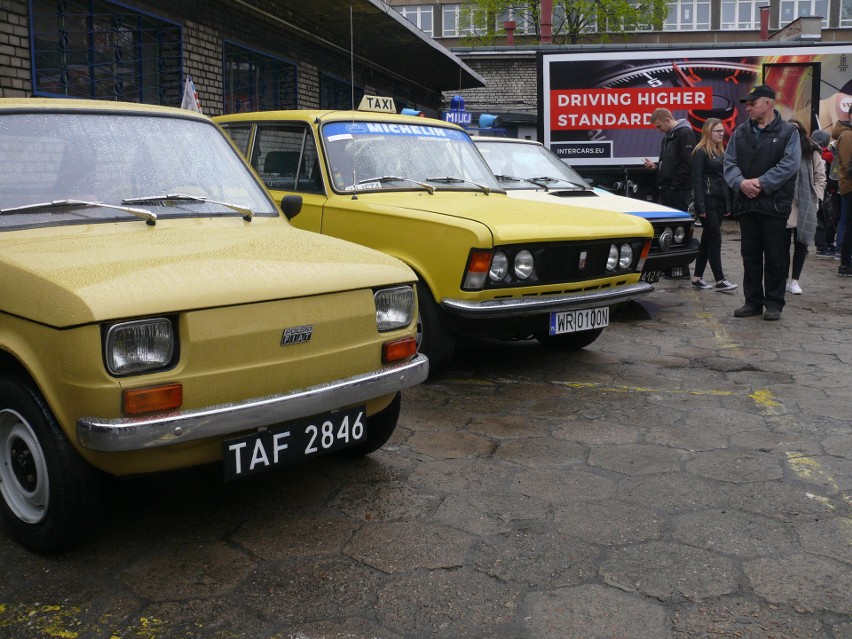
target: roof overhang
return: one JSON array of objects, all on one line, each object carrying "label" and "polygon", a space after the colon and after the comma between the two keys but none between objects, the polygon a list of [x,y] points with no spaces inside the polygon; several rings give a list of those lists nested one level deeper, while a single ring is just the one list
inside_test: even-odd
[{"label": "roof overhang", "polygon": [[485,87],[485,80],[446,48],[422,32],[394,9],[381,0],[312,0],[308,3],[276,2],[263,2],[259,0],[229,0],[243,8],[265,16],[299,32],[300,36],[314,41],[348,56],[352,55],[359,66],[365,65],[433,91],[451,91],[461,89]]}]

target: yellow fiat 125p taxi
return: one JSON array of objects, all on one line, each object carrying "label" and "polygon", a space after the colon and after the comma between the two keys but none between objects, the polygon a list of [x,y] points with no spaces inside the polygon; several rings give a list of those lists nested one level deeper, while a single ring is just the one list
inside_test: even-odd
[{"label": "yellow fiat 125p taxi", "polygon": [[530,337],[559,348],[576,349],[592,343],[609,323],[609,306],[652,292],[653,286],[638,279],[654,233],[648,221],[611,211],[592,216],[582,209],[510,199],[501,188],[465,130],[442,121],[393,113],[295,110],[235,114],[216,118],[246,155],[276,199],[286,194],[301,194],[305,203],[293,223],[301,228],[354,241],[399,257],[418,273],[420,351],[428,355],[432,372],[448,363],[459,336]]},{"label": "yellow fiat 125p taxi", "polygon": [[[368,454],[386,443],[397,423],[401,390],[426,378],[429,362],[416,352],[415,274],[399,260],[366,248],[291,227],[225,134],[208,118],[185,110],[96,101],[0,99],[0,515],[14,539],[35,551],[54,552],[79,541],[92,525],[105,477],[155,472],[222,460],[226,480],[331,453],[352,457]],[[291,216],[301,204],[298,196],[285,198],[281,207]]]}]

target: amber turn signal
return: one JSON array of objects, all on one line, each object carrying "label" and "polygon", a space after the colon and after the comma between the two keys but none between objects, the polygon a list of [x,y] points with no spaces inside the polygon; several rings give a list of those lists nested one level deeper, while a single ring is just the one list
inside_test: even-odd
[{"label": "amber turn signal", "polygon": [[154,387],[123,390],[123,411],[125,415],[133,415],[175,409],[182,405],[182,385],[178,382]]},{"label": "amber turn signal", "polygon": [[395,341],[384,343],[382,350],[382,358],[384,363],[389,363],[409,359],[415,355],[417,350],[416,341],[414,337],[407,337]]}]

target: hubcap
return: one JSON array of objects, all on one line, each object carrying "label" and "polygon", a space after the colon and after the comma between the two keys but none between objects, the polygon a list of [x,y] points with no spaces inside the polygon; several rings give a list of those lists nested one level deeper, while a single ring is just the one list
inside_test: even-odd
[{"label": "hubcap", "polygon": [[47,513],[49,488],[47,466],[43,451],[33,430],[26,420],[18,413],[10,409],[0,410],[0,494],[13,514],[26,523],[35,524],[42,520]]}]

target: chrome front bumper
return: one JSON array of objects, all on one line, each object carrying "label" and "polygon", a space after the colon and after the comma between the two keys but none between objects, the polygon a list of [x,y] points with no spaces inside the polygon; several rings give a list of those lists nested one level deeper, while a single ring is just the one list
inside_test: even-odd
[{"label": "chrome front bumper", "polygon": [[458,316],[470,318],[500,318],[526,316],[548,312],[557,312],[581,309],[596,308],[626,302],[654,291],[654,285],[644,282],[610,288],[559,295],[545,295],[517,298],[510,298],[481,301],[473,301],[446,299],[440,305],[448,312]]},{"label": "chrome front bumper", "polygon": [[87,449],[110,452],[140,450],[172,445],[190,441],[226,435],[298,419],[395,393],[424,381],[428,375],[428,359],[419,353],[409,362],[284,394],[257,398],[234,404],[224,404],[196,410],[183,411],[149,417],[109,419],[86,417],[77,420],[77,434],[80,444]]}]

